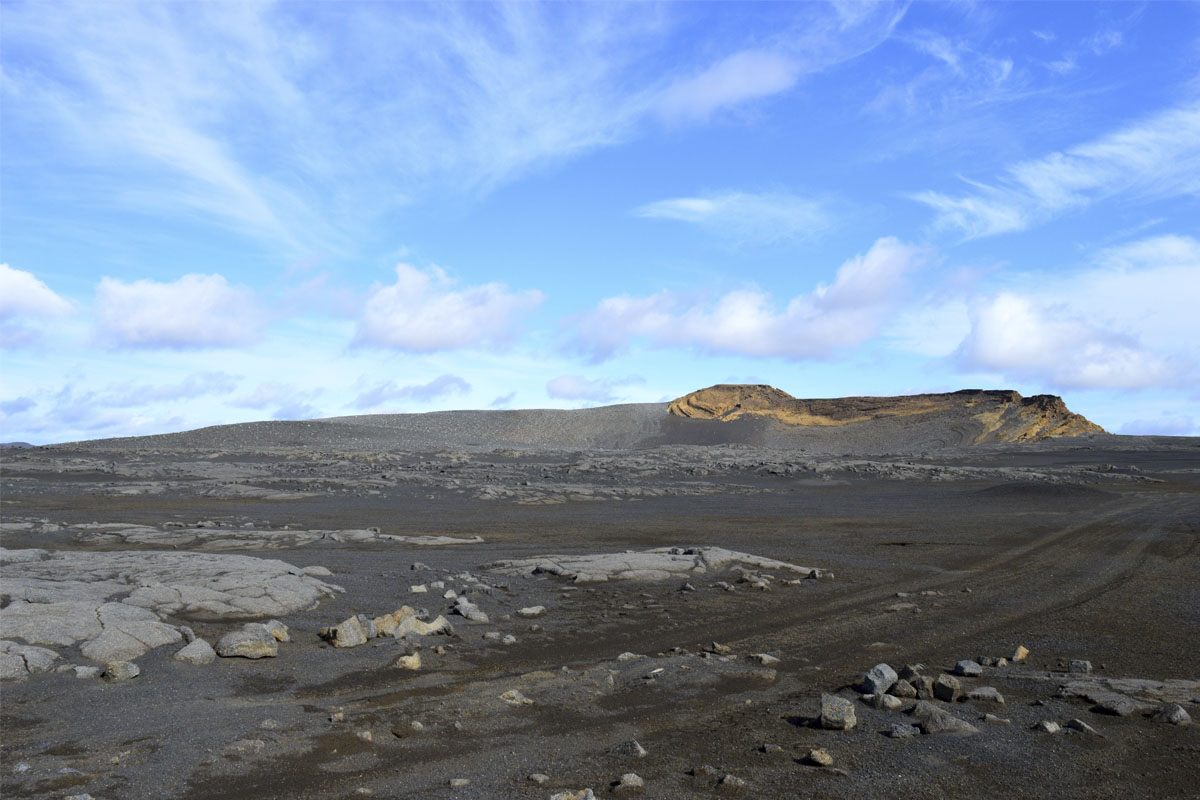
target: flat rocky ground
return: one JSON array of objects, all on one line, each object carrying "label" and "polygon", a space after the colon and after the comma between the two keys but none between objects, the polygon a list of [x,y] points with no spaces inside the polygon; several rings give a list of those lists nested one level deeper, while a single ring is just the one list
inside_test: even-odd
[{"label": "flat rocky ground", "polygon": [[[192,440],[5,451],[1,579],[0,792],[4,797],[187,798],[514,797],[694,796],[907,798],[991,795],[1067,798],[1200,797],[1200,726],[1166,720],[1200,716],[1200,439],[1102,438],[861,457],[734,444],[609,450],[500,449],[396,450]],[[174,656],[193,638],[215,644],[247,623],[275,619],[287,628],[285,642],[253,626],[245,638],[271,657],[180,661]],[[909,678],[904,685],[864,700],[863,674],[882,662]],[[453,632],[385,634],[401,617],[438,627],[441,616]],[[856,725],[834,730],[837,703],[823,694],[848,699]],[[944,677],[963,659],[986,665],[959,669],[957,692]],[[139,675],[125,679],[113,660],[136,663]],[[343,623],[336,637],[337,648],[320,631]],[[1029,656],[997,667],[1022,646]]]}]

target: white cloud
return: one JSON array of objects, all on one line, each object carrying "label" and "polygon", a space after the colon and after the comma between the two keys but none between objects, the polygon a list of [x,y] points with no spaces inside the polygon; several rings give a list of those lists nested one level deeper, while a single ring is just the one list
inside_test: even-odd
[{"label": "white cloud", "polygon": [[590,379],[575,375],[565,375],[551,379],[546,386],[548,395],[552,398],[566,400],[604,402],[614,400],[616,396],[616,391],[621,387],[645,382],[640,376],[633,376],[623,379]]},{"label": "white cloud", "polygon": [[72,304],[59,296],[44,283],[29,272],[13,268],[6,264],[0,264],[0,347],[17,347],[33,344],[42,338],[42,330],[38,324],[50,318],[63,316],[71,312]]},{"label": "white cloud", "polygon": [[219,371],[202,371],[189,374],[182,381],[172,384],[137,384],[125,386],[113,386],[103,395],[99,399],[100,404],[109,407],[134,407],[147,405],[153,403],[187,400],[210,395],[224,395],[233,392],[239,381],[238,377]]},{"label": "white cloud", "polygon": [[1143,388],[1164,383],[1171,379],[1172,369],[1168,360],[1147,350],[1132,339],[1109,331],[1056,309],[1043,306],[1028,297],[1004,291],[972,309],[972,329],[959,350],[971,368],[995,370],[1011,376],[1039,378],[1065,388]]},{"label": "white cloud", "polygon": [[706,304],[673,292],[664,291],[647,297],[612,296],[575,321],[575,332],[570,347],[597,361],[605,360],[634,340],[643,339],[656,346],[687,347],[706,352],[795,359],[822,358],[839,349],[857,346],[874,335],[900,300],[906,283],[906,275],[922,261],[922,251],[890,237],[877,240],[868,252],[846,261],[837,271],[834,282],[792,299],[781,310],[768,293],[756,288],[731,291]]},{"label": "white cloud", "polygon": [[811,199],[785,193],[762,193],[724,192],[692,197],[673,198],[646,204],[633,211],[639,217],[675,220],[695,224],[727,238],[749,242],[773,242],[779,240],[809,236],[828,227],[831,222],[821,203]]},{"label": "white cloud", "polygon": [[146,280],[127,282],[108,277],[102,278],[97,288],[95,300],[96,331],[101,340],[111,345],[127,347],[184,349],[234,346],[250,343],[258,338],[265,319],[248,287],[230,285],[222,275],[189,274],[169,283]]},{"label": "white cloud", "polygon": [[319,388],[310,390],[299,388],[287,383],[262,383],[249,393],[232,401],[231,405],[259,410],[274,408],[270,413],[271,420],[298,420],[320,418],[323,412],[313,406],[308,401],[322,395],[324,390]]},{"label": "white cloud", "polygon": [[396,266],[397,281],[390,285],[375,284],[369,292],[354,341],[355,345],[370,345],[414,352],[426,352],[482,345],[504,346],[515,336],[519,316],[542,303],[543,295],[535,290],[514,291],[499,282],[454,289],[455,283],[440,267],[424,270],[405,264]]},{"label": "white cloud", "polygon": [[912,197],[936,210],[935,226],[957,229],[970,238],[1023,230],[1034,224],[1122,192],[1151,197],[1200,194],[1200,105],[1193,104],[1171,109],[1075,147],[1011,166],[994,186],[971,182],[975,192],[957,196],[931,191],[916,194]]},{"label": "white cloud", "polygon": [[388,401],[402,399],[425,403],[454,394],[462,394],[471,390],[470,384],[461,377],[450,374],[443,374],[426,383],[397,386],[394,381],[383,382],[360,394],[353,403],[359,409],[375,408]]}]

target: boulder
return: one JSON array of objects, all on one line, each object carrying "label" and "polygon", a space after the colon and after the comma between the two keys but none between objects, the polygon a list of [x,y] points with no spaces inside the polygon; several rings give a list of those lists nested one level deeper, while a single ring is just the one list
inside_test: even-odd
[{"label": "boulder", "polygon": [[1013,662],[1022,662],[1026,660],[1030,652],[1024,645],[1018,645],[1014,652],[1012,657],[1010,660]]},{"label": "boulder", "polygon": [[897,682],[898,676],[894,669],[885,663],[879,663],[866,673],[862,682],[862,688],[864,693],[880,695],[884,694]]},{"label": "boulder", "polygon": [[833,730],[847,730],[853,728],[857,722],[853,704],[844,698],[828,694],[822,694],[819,719],[820,727]]},{"label": "boulder", "polygon": [[346,648],[359,646],[365,644],[368,640],[367,629],[357,616],[351,616],[336,626],[323,629],[320,635],[331,643],[337,648]]},{"label": "boulder", "polygon": [[196,638],[189,644],[182,648],[174,654],[173,658],[178,661],[191,664],[202,665],[211,663],[218,657],[212,646],[205,640],[201,638]]},{"label": "boulder", "polygon": [[420,653],[414,653],[410,655],[405,655],[398,658],[394,665],[395,667],[410,670],[417,670],[422,667]]},{"label": "boulder", "polygon": [[910,712],[917,725],[924,734],[946,734],[962,736],[975,734],[979,732],[973,725],[959,718],[942,708],[927,701],[919,701]]},{"label": "boulder", "polygon": [[1050,734],[1054,734],[1059,733],[1062,729],[1060,725],[1057,722],[1048,720],[1042,720],[1032,726],[1033,730]]},{"label": "boulder", "polygon": [[967,699],[980,702],[988,702],[998,704],[1005,704],[1004,698],[998,690],[993,687],[986,686],[977,688],[970,690],[967,694]]},{"label": "boulder", "polygon": [[940,675],[933,683],[932,691],[935,698],[944,702],[954,702],[961,696],[962,692],[960,683],[955,677],[947,675]]},{"label": "boulder", "polygon": [[1179,704],[1172,703],[1163,705],[1151,715],[1151,719],[1160,722],[1164,722],[1177,725],[1181,725],[1190,724],[1191,718],[1187,711]]},{"label": "boulder", "polygon": [[983,674],[982,666],[974,660],[960,660],[955,664],[954,672],[956,675],[970,677],[977,677]]},{"label": "boulder", "polygon": [[216,653],[223,658],[239,657],[253,659],[278,656],[278,642],[266,626],[258,623],[247,623],[241,629],[226,634],[219,639],[214,648]]},{"label": "boulder", "polygon": [[55,661],[59,658],[58,654],[51,650],[30,645],[24,645],[9,641],[0,641],[0,680],[24,680],[28,675],[51,670]]},{"label": "boulder", "polygon": [[900,679],[889,689],[889,693],[898,698],[909,699],[917,697],[917,690],[908,680]]}]

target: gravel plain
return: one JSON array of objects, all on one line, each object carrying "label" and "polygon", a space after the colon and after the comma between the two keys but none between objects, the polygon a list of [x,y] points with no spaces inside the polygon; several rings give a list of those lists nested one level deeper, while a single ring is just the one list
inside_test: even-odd
[{"label": "gravel plain", "polygon": [[[652,404],[575,411],[461,412],[225,426],[181,434],[4,451],[0,579],[1,692],[0,792],[6,797],[241,798],[645,796],[947,797],[999,793],[1029,797],[1196,797],[1200,731],[1175,713],[1200,714],[1200,439],[1095,435],[1022,444],[971,445],[970,419],[877,420],[834,429],[796,429],[760,420],[684,420]],[[266,657],[177,660],[186,639],[218,643],[249,625]],[[137,677],[86,656],[101,635],[126,647],[143,625],[157,637],[136,657]],[[848,699],[856,724],[843,730],[823,725],[823,696]],[[451,631],[412,633],[442,616]],[[364,631],[355,647],[328,629]],[[202,605],[213,580],[224,599]]]}]

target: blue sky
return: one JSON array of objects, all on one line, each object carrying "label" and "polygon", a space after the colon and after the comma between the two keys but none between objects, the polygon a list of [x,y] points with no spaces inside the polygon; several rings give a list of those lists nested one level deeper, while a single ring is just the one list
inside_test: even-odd
[{"label": "blue sky", "polygon": [[1115,432],[1200,435],[1200,11],[1198,3],[748,4],[77,3],[4,2],[0,12],[0,264],[0,439],[40,443],[169,431],[229,422],[455,408],[570,407],[665,400],[717,382],[767,382],[801,397],[997,388],[1064,395],[1070,407]]}]

